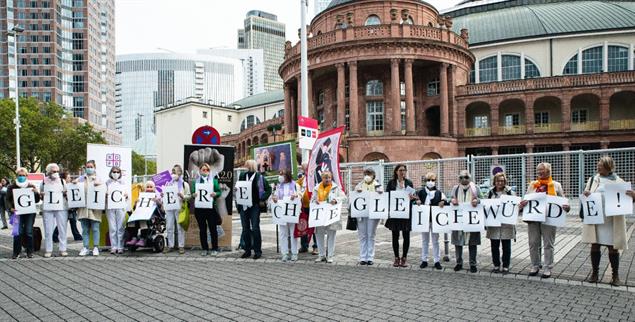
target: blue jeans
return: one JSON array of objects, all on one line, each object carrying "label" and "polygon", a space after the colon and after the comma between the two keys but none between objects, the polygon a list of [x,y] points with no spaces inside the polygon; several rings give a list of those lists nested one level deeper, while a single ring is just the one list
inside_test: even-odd
[{"label": "blue jeans", "polygon": [[98,248],[100,237],[100,222],[92,220],[85,218],[80,219],[82,230],[82,239],[84,248],[89,248],[89,231],[92,230],[93,236],[93,246]]},{"label": "blue jeans", "polygon": [[29,214],[20,215],[19,222],[19,236],[14,236],[13,241],[13,255],[18,256],[21,252],[22,247],[21,242],[22,237],[26,235],[27,241],[27,254],[33,253],[33,227],[36,214],[35,213]]},{"label": "blue jeans", "polygon": [[240,212],[241,223],[242,227],[242,232],[241,237],[245,245],[244,249],[246,253],[251,253],[252,249],[257,256],[262,254],[261,246],[262,242],[260,227],[260,212],[259,207],[257,204],[249,208],[242,208]]}]

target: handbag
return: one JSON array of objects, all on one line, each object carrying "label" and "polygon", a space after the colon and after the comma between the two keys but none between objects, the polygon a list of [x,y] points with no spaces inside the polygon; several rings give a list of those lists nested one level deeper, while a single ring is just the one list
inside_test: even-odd
[{"label": "handbag", "polygon": [[349,212],[349,216],[347,217],[346,230],[356,231],[357,229],[357,218],[354,218],[350,216],[350,210]]},{"label": "handbag", "polygon": [[190,211],[189,206],[187,202],[184,202],[179,212],[178,217],[177,223],[186,231],[189,229],[190,221]]},{"label": "handbag", "polygon": [[[580,203],[579,208],[579,217],[580,219],[584,219],[583,207],[582,203]],[[588,187],[590,189],[593,183],[595,176],[596,175],[593,175],[589,184]]]}]

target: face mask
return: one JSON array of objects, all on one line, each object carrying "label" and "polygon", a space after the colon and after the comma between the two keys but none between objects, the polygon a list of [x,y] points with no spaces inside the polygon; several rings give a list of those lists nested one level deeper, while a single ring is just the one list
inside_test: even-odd
[{"label": "face mask", "polygon": [[278,179],[279,183],[284,183],[285,181],[285,177],[283,176],[278,176]]},{"label": "face mask", "polygon": [[435,181],[427,181],[426,183],[426,187],[430,189],[435,187],[436,184]]},{"label": "face mask", "polygon": [[59,179],[60,177],[59,173],[52,173],[51,176],[52,179]]},{"label": "face mask", "polygon": [[27,177],[25,176],[18,176],[17,178],[17,182],[20,183],[25,183],[27,181]]},{"label": "face mask", "polygon": [[120,174],[118,173],[112,173],[111,176],[114,180],[118,180],[120,178]]},{"label": "face mask", "polygon": [[364,176],[364,181],[367,183],[371,183],[373,179],[372,178],[371,176],[367,175]]},{"label": "face mask", "polygon": [[173,181],[177,181],[179,178],[180,177],[176,174],[172,174],[171,176]]},{"label": "face mask", "polygon": [[93,168],[86,168],[85,171],[87,175],[93,175],[95,173],[95,169]]},{"label": "face mask", "polygon": [[209,174],[207,173],[203,173],[200,175],[204,178],[207,178]]}]

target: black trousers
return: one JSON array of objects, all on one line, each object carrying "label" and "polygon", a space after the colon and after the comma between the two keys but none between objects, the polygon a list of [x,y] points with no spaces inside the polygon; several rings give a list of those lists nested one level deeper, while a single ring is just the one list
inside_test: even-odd
[{"label": "black trousers", "polygon": [[198,223],[199,229],[199,235],[201,246],[203,250],[209,250],[209,247],[207,239],[207,235],[208,229],[211,236],[212,250],[219,251],[218,240],[218,234],[217,227],[218,223],[217,218],[218,217],[214,209],[209,209],[195,208],[195,217]]},{"label": "black trousers", "polygon": [[502,243],[502,262],[503,268],[509,268],[510,264],[511,252],[511,240],[507,239],[503,240],[493,239],[490,240],[491,244],[491,249],[493,264],[496,268],[501,266],[500,247]]},{"label": "black trousers", "polygon": [[[396,257],[400,257],[399,254],[399,235],[400,231],[398,230],[393,230],[392,233],[392,245],[395,258]],[[403,230],[405,231],[401,231],[403,236],[403,250],[402,257],[407,257],[409,249],[410,241],[410,231],[407,231]]]}]

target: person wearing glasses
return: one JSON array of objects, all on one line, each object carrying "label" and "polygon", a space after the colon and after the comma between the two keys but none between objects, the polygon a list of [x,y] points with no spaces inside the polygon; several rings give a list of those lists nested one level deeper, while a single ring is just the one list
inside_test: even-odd
[{"label": "person wearing glasses", "polygon": [[[501,227],[486,227],[487,230],[486,237],[490,240],[493,265],[494,267],[492,271],[494,273],[501,273],[505,274],[509,273],[511,254],[511,241],[516,239],[516,230],[515,225],[501,224]],[[488,193],[487,199],[497,199],[504,195],[515,196],[515,193],[508,185],[507,175],[503,172],[499,172],[493,177],[494,186]],[[501,253],[500,251],[502,245],[502,269],[501,266]]]},{"label": "person wearing glasses", "polygon": [[[57,225],[59,234],[59,246],[60,256],[64,257],[68,256],[67,249],[67,226],[68,214],[65,205],[63,210],[49,210],[43,211],[43,220],[45,240],[45,252],[44,257],[48,258],[52,256],[53,246],[53,233],[56,225]],[[58,165],[54,163],[51,163],[46,166],[46,176],[43,181],[40,192],[42,198],[44,198],[44,188],[50,189],[53,191],[63,191],[65,196],[66,190],[64,180],[60,176],[60,169]],[[65,200],[61,200],[64,204]]]},{"label": "person wearing glasses", "polygon": [[[408,267],[407,258],[410,242],[411,218],[405,219],[401,219],[389,218],[384,225],[392,232],[392,246],[395,258],[393,263],[393,267]],[[407,168],[405,164],[399,164],[394,168],[393,177],[388,183],[386,187],[386,192],[395,191],[407,191],[409,187],[414,191],[412,181],[406,178]],[[400,231],[403,238],[403,252],[401,258],[399,255],[399,239]],[[410,196],[411,201],[416,199],[413,192]]]},{"label": "person wearing glasses", "polygon": [[[124,250],[124,240],[125,226],[124,228],[125,213],[125,209],[108,209],[106,212],[109,228],[109,233],[111,246],[110,253],[113,254],[123,254]],[[122,173],[120,168],[115,166],[111,168],[109,175],[109,179],[106,183],[107,187],[114,184],[124,185],[125,184],[122,178]],[[128,200],[128,194],[124,192],[124,198]]]},{"label": "person wearing glasses", "polygon": [[[436,183],[437,175],[432,172],[428,172],[425,176],[425,185],[418,193],[418,200],[416,201],[417,205],[427,205],[444,207],[446,197],[441,191],[437,190]],[[440,257],[439,237],[439,233],[433,233],[431,229],[427,232],[422,232],[422,251],[420,268],[422,269],[428,267],[429,244],[431,239],[432,243],[433,251],[434,268],[438,270],[442,270],[442,266],[440,263],[441,255]],[[430,218],[430,223],[432,222],[432,218]]]},{"label": "person wearing glasses", "polygon": [[[467,244],[469,252],[470,273],[475,273],[478,271],[477,266],[477,246],[480,245],[481,236],[480,232],[466,232],[459,230],[457,231],[452,231],[451,242],[455,247],[456,261],[456,266],[454,267],[454,271],[459,271],[463,269],[463,247]],[[478,187],[472,182],[470,173],[466,170],[462,170],[459,175],[459,184],[454,186],[452,190],[452,199],[451,201],[453,205],[458,205],[461,203],[470,203],[474,208],[479,204],[481,196]]]}]

